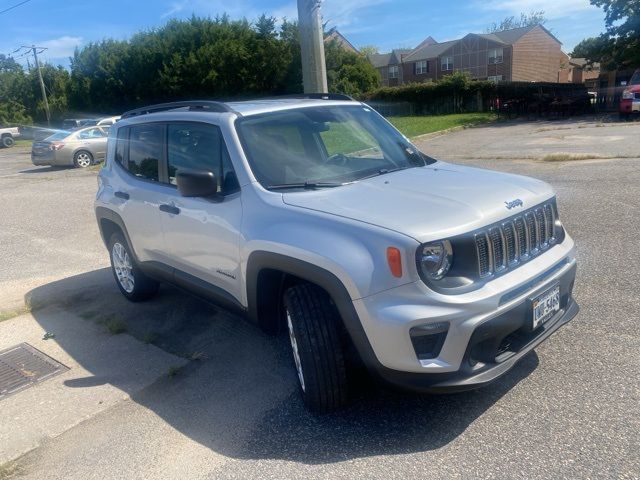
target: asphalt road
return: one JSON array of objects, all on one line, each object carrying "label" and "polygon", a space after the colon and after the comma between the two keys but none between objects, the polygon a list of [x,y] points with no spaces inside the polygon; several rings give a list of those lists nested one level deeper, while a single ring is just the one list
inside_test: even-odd
[{"label": "asphalt road", "polygon": [[[579,272],[574,293],[582,309],[578,317],[522,361],[512,372],[485,389],[455,395],[425,396],[391,392],[365,383],[349,409],[331,415],[313,416],[305,410],[297,394],[295,375],[285,339],[268,337],[239,318],[165,286],[154,302],[133,305],[123,301],[106,266],[106,252],[98,241],[89,199],[96,185],[91,173],[71,170],[32,174],[16,172],[29,167],[24,158],[9,160],[16,166],[7,168],[6,151],[0,153],[0,196],[9,207],[11,236],[4,233],[6,217],[2,217],[0,262],[14,264],[11,270],[2,269],[3,281],[17,284],[33,275],[56,276],[28,293],[39,303],[63,305],[91,321],[113,315],[125,322],[130,334],[175,353],[196,359],[172,378],[166,377],[132,397],[42,445],[17,461],[17,471],[28,478],[92,479],[97,478],[519,478],[640,478],[640,338],[638,334],[640,279],[640,255],[636,252],[640,230],[640,157],[551,163],[521,159],[539,155],[534,146],[552,142],[553,151],[571,151],[580,142],[566,133],[589,137],[589,151],[603,155],[629,157],[640,133],[640,125],[606,127],[584,124],[540,122],[470,129],[421,142],[422,150],[439,158],[533,176],[550,182],[557,191],[561,218],[578,245]],[[52,245],[74,237],[84,248],[76,255],[73,248]],[[63,344],[65,351],[73,356],[79,345]],[[47,207],[39,210],[38,195],[45,195]],[[485,147],[497,160],[482,158]],[[618,142],[603,140],[610,136],[623,136]],[[39,258],[32,268],[26,255]],[[32,180],[35,175],[52,178],[47,181]]]}]

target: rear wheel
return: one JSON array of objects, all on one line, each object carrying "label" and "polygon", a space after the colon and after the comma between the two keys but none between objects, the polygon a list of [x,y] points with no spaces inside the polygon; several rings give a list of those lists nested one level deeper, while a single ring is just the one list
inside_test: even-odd
[{"label": "rear wheel", "polygon": [[294,362],[305,403],[309,409],[319,412],[325,412],[337,409],[346,404],[348,399],[348,386],[344,355],[338,327],[339,317],[336,309],[327,293],[317,286],[310,284],[299,284],[288,289],[284,295],[285,313]]},{"label": "rear wheel", "polygon": [[74,165],[78,168],[86,168],[92,165],[93,161],[93,157],[90,152],[84,151],[78,151],[74,156]]},{"label": "rear wheel", "polygon": [[112,270],[117,285],[122,294],[128,299],[135,302],[146,300],[154,296],[157,292],[159,287],[159,283],[145,275],[139,268],[135,262],[128,244],[121,233],[114,233],[111,237],[109,244],[109,248]]},{"label": "rear wheel", "polygon": [[15,143],[15,141],[11,135],[3,135],[1,139],[1,143],[3,147],[7,148],[12,147]]}]

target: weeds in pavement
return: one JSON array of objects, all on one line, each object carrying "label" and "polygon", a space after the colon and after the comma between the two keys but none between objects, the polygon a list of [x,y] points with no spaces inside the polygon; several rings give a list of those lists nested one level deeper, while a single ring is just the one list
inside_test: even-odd
[{"label": "weeds in pavement", "polygon": [[121,320],[113,316],[109,316],[97,322],[106,327],[109,332],[114,335],[120,334],[126,332],[127,328],[125,323]]},{"label": "weeds in pavement", "polygon": [[21,474],[21,469],[16,462],[8,462],[0,465],[0,480],[7,480],[15,477]]},{"label": "weeds in pavement", "polygon": [[170,366],[168,370],[167,374],[169,378],[173,378],[179,374],[181,369],[181,367],[177,366]]},{"label": "weeds in pavement", "polygon": [[148,332],[143,335],[142,340],[144,343],[149,344],[155,344],[158,340],[158,334],[154,332]]},{"label": "weeds in pavement", "polygon": [[573,153],[557,152],[542,156],[542,160],[546,162],[567,161],[580,160],[597,159],[610,158],[598,154],[586,153]]}]

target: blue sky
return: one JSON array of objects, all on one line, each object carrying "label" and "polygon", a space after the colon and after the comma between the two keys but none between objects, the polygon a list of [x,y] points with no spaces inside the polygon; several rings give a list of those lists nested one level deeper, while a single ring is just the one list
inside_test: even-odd
[{"label": "blue sky", "polygon": [[[583,38],[596,35],[604,30],[603,12],[589,4],[587,0],[373,0],[324,0],[322,4],[323,17],[329,26],[335,26],[356,46],[372,44],[384,51],[399,47],[413,47],[429,34],[439,42],[457,38],[469,32],[483,32],[488,25],[507,16],[535,10],[544,10],[549,20],[546,25],[563,43],[563,48],[567,53]],[[263,13],[277,17],[297,18],[296,0],[30,0],[26,3],[0,16],[0,53],[10,53],[23,44],[34,44],[49,47],[42,57],[53,63],[66,65],[76,46],[109,37],[123,39],[140,30],[159,26],[172,17],[184,18],[193,14],[205,16],[226,12],[234,18],[246,17],[251,20]],[[0,11],[17,4],[24,0],[0,0]]]}]

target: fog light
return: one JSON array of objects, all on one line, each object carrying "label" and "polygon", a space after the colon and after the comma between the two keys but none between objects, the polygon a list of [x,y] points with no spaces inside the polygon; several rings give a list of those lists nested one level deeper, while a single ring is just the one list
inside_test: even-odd
[{"label": "fog light", "polygon": [[435,358],[439,355],[445,340],[449,327],[449,322],[438,322],[436,323],[427,324],[417,326],[410,329],[410,336],[416,354],[419,360],[422,360]]}]

